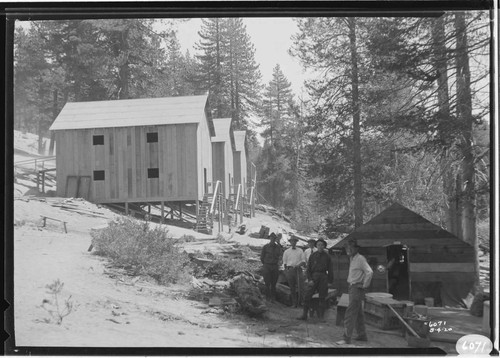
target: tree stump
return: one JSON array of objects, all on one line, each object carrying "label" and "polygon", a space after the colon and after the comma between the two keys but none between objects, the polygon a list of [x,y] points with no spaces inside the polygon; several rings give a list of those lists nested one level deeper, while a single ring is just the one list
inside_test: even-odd
[{"label": "tree stump", "polygon": [[233,287],[237,295],[239,302],[243,309],[253,316],[260,316],[265,313],[268,309],[260,292],[256,282],[251,277],[244,275],[239,275],[234,278],[232,282]]}]

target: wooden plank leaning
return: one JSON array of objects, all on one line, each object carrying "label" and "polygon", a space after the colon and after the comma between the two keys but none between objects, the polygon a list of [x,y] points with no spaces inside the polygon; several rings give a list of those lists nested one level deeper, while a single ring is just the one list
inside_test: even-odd
[{"label": "wooden plank leaning", "polygon": [[386,304],[391,310],[394,314],[404,325],[415,337],[420,338],[421,338],[411,326],[409,326],[407,322],[399,315],[389,303],[386,303]]}]

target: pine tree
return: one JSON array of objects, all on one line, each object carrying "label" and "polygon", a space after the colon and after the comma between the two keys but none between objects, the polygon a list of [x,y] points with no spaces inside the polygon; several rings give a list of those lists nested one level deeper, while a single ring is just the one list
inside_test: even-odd
[{"label": "pine tree", "polygon": [[275,146],[279,147],[283,145],[280,139],[280,133],[283,133],[284,127],[284,122],[290,117],[292,97],[291,84],[287,79],[281,70],[281,69],[278,63],[273,70],[272,78],[267,86],[263,96],[262,111],[262,117],[261,126],[263,129],[261,134],[268,142],[270,146]]},{"label": "pine tree", "polygon": [[227,77],[226,40],[227,19],[213,18],[202,19],[202,29],[197,34],[202,38],[195,48],[202,53],[196,56],[199,63],[195,80],[195,86],[209,92],[209,100],[214,111],[214,117],[224,117],[229,115],[229,101],[224,86],[227,80]]},{"label": "pine tree", "polygon": [[260,73],[254,58],[255,51],[241,19],[237,18],[223,19],[203,19],[202,29],[199,33],[201,39],[196,48],[202,53],[196,56],[199,63],[194,83],[196,87],[210,91],[210,101],[216,117],[232,117],[234,129],[244,129],[248,127],[247,119],[251,112],[256,110],[259,98],[260,84]]},{"label": "pine tree", "polygon": [[[363,220],[361,170],[361,122],[363,107],[361,103],[363,96],[361,89],[365,83],[369,67],[363,63],[364,59],[360,56],[365,46],[361,40],[367,37],[363,22],[358,18],[310,18],[298,20],[299,33],[293,37],[294,43],[292,54],[297,56],[305,67],[316,70],[318,79],[308,81],[307,88],[312,100],[315,104],[315,113],[308,117],[310,130],[317,134],[316,147],[321,146],[330,150],[342,150],[346,149],[345,154],[351,153],[348,166],[343,169],[344,173],[351,172],[346,177],[346,193],[352,193],[354,204],[354,221],[357,226],[361,225]],[[333,199],[331,187],[327,184],[330,179],[324,176],[318,186],[320,191],[326,198]],[[329,165],[333,163],[315,161],[316,170],[321,165]],[[327,171],[322,174],[327,175]],[[332,156],[325,153],[328,157]]]},{"label": "pine tree", "polygon": [[255,50],[241,18],[232,18],[228,20],[228,53],[230,73],[229,78],[231,118],[233,119],[233,127],[237,129],[244,129],[248,128],[248,118],[250,114],[256,112],[260,101],[260,93],[261,87],[260,82],[261,76],[258,65],[254,60]]}]

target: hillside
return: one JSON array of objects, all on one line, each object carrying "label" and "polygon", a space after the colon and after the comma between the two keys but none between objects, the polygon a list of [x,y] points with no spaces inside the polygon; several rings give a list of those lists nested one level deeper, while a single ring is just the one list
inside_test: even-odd
[{"label": "hillside", "polygon": [[[228,283],[186,276],[185,280],[174,285],[164,286],[145,276],[132,276],[125,271],[112,267],[109,261],[88,251],[91,241],[90,230],[103,227],[121,214],[80,199],[51,197],[38,195],[35,182],[26,176],[15,183],[14,221],[14,309],[16,346],[60,347],[246,347],[319,348],[336,347],[335,342],[342,338],[343,327],[335,324],[335,307],[328,309],[325,323],[314,319],[304,322],[295,320],[301,313],[301,308],[292,308],[281,303],[267,303],[268,311],[262,318],[253,318],[235,309],[209,304],[212,297],[229,297],[232,293],[226,289]],[[258,260],[258,251],[268,241],[254,237],[262,225],[270,227],[271,231],[284,233],[285,241],[292,231],[288,222],[267,212],[257,211],[255,218],[246,218],[244,223],[248,230],[244,235],[226,232],[212,235],[201,234],[189,229],[168,225],[169,236],[176,239],[189,234],[194,240],[184,243],[183,250],[195,256],[208,252],[215,255],[239,254],[242,260]],[[407,348],[407,342],[401,335],[385,333],[367,325],[370,341],[351,346]],[[55,323],[49,312],[58,310],[46,287],[58,280],[64,284],[58,298],[61,312],[65,302],[72,302],[73,308],[60,325]],[[27,142],[16,142],[16,161],[36,156]],[[454,345],[447,343],[436,343],[440,347],[452,353]],[[61,221],[47,220],[44,228],[41,215]],[[62,222],[66,222],[66,232]]]}]

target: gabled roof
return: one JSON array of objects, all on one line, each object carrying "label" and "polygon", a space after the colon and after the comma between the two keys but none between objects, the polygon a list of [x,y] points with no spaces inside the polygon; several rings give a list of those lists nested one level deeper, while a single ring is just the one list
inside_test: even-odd
[{"label": "gabled roof", "polygon": [[104,101],[80,102],[70,102],[66,104],[50,128],[50,130],[82,129],[139,126],[191,123],[198,123],[205,118],[205,111],[208,95],[200,95],[198,96],[190,96],[155,98],[135,99]]},{"label": "gabled roof", "polygon": [[229,142],[231,138],[230,137],[230,130],[232,118],[215,118],[217,119],[212,119],[215,131],[215,136],[211,138],[212,143],[213,142]]},{"label": "gabled roof", "polygon": [[245,145],[246,131],[234,131],[235,151],[245,151]]},{"label": "gabled roof", "polygon": [[343,247],[348,239],[356,239],[361,246],[369,246],[369,241],[376,242],[375,247],[382,243],[382,241],[405,241],[405,239],[421,239],[426,242],[434,239],[442,241],[457,240],[457,242],[464,245],[469,245],[456,236],[439,226],[434,224],[420,215],[398,203],[394,203],[389,207],[364,224],[360,226],[343,239],[334,245],[334,247]]}]

